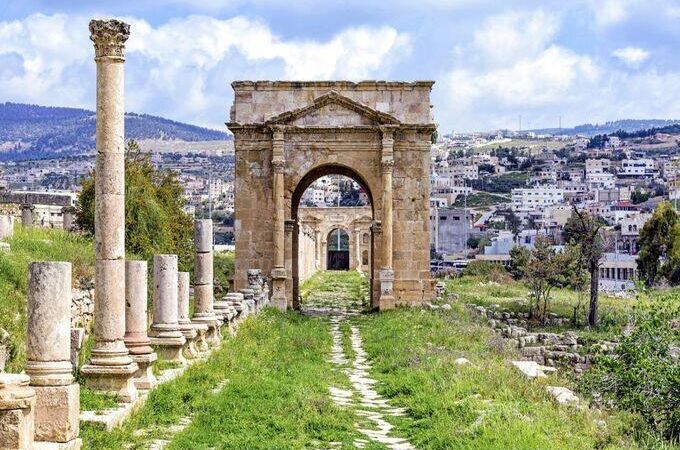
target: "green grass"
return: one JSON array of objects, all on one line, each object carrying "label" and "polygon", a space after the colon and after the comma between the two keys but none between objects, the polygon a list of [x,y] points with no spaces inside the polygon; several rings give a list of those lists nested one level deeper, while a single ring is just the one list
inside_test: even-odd
[{"label": "green grass", "polygon": [[[404,308],[375,315],[364,316],[358,319],[364,339],[364,347],[375,365],[372,374],[379,382],[377,389],[395,405],[405,407],[413,421],[395,421],[397,433],[408,437],[418,449],[484,449],[549,449],[553,450],[600,449],[628,449],[641,448],[633,438],[645,441],[649,448],[667,448],[648,435],[636,416],[622,413],[607,414],[556,405],[545,392],[545,385],[571,386],[569,381],[556,374],[545,380],[526,381],[507,361],[515,356],[486,328],[471,320],[462,305],[457,305],[450,311],[430,311]],[[457,366],[453,361],[463,356],[472,362],[471,366]]]},{"label": "green grass", "polygon": [[334,308],[359,310],[368,308],[368,279],[355,270],[348,271],[321,271],[316,273],[311,277],[303,282],[300,288],[301,308]]},{"label": "green grass", "polygon": [[[184,375],[154,390],[145,405],[120,428],[108,433],[84,424],[81,434],[85,449],[119,449],[125,445],[132,449],[145,448],[155,438],[171,437],[166,428],[178,423],[182,417],[192,416],[192,422],[186,429],[173,437],[167,449],[301,449],[324,448],[323,443],[342,442],[342,448],[352,448],[351,443],[358,436],[353,428],[355,417],[349,412],[334,405],[328,394],[329,385],[342,386],[344,376],[333,369],[328,359],[331,343],[328,323],[324,320],[300,316],[296,313],[281,314],[272,310],[266,310],[259,315],[248,318],[240,327],[237,336],[226,338],[221,347],[206,361],[191,366]],[[217,394],[210,393],[222,380],[227,382]]]},{"label": "green grass", "polygon": [[491,149],[495,149],[500,147],[509,148],[515,147],[520,149],[525,148],[541,148],[546,147],[555,150],[560,149],[564,147],[564,143],[557,141],[542,139],[512,139],[508,142],[491,142],[475,148],[476,151],[487,151]]},{"label": "green grass", "polygon": [[[507,196],[485,192],[477,192],[467,196],[467,207],[482,207],[511,202],[511,199]],[[463,207],[465,201],[463,196],[459,196],[451,207]]]},{"label": "green grass", "polygon": [[[446,285],[447,293],[457,294],[461,303],[472,303],[483,306],[500,305],[500,309],[516,312],[528,312],[528,290],[521,282],[508,279],[501,280],[497,282],[490,281],[482,276],[464,276],[447,280]],[[579,329],[579,335],[587,339],[609,339],[618,334],[628,321],[633,307],[638,301],[634,298],[620,298],[601,293],[599,299],[600,326],[596,329],[586,329],[582,326],[578,327],[570,326],[559,328],[542,328],[547,331],[561,331],[571,329]],[[553,289],[550,311],[562,317],[572,318],[574,309],[578,299],[577,293],[569,289]],[[589,300],[587,291],[582,306],[586,311]],[[586,320],[581,312],[581,324]]]},{"label": "green grass", "polygon": [[55,229],[27,228],[16,226],[13,237],[6,240],[11,246],[11,252],[0,252],[0,326],[10,333],[10,356],[6,369],[9,373],[22,371],[26,360],[25,346],[26,330],[26,314],[28,271],[28,264],[33,261],[65,261],[72,262],[74,284],[78,278],[91,278],[93,274],[93,250],[92,241],[78,235]]}]

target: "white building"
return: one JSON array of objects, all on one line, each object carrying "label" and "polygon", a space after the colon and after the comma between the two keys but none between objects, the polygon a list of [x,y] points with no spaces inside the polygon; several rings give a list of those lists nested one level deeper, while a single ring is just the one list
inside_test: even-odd
[{"label": "white building", "polygon": [[590,159],[586,159],[585,166],[585,170],[586,176],[590,174],[600,174],[611,171],[611,161],[608,159],[592,159],[588,158]]},{"label": "white building", "polygon": [[532,210],[538,207],[559,204],[564,202],[564,190],[560,188],[551,187],[545,186],[547,187],[524,188],[518,189],[512,189],[512,199],[513,207],[522,210]]},{"label": "white building", "polygon": [[646,177],[655,176],[658,172],[654,160],[646,158],[648,159],[626,159],[622,160],[620,169],[618,173],[619,176],[642,177]]},{"label": "white building", "polygon": [[604,172],[595,172],[591,173],[586,173],[586,184],[589,190],[594,191],[599,190],[610,189],[614,189],[615,185],[615,177],[612,173]]}]

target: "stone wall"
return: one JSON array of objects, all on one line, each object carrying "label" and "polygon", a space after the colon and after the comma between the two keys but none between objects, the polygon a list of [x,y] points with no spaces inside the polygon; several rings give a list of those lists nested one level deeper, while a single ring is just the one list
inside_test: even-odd
[{"label": "stone wall", "polygon": [[301,283],[310,277],[321,268],[318,266],[317,255],[316,237],[314,230],[307,225],[302,224],[299,228],[298,244],[299,254],[299,278]]}]

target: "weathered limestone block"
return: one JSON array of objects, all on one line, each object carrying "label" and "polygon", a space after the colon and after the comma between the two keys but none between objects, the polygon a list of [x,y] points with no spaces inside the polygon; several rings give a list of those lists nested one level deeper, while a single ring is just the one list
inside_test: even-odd
[{"label": "weathered limestone block", "polygon": [[178,284],[177,255],[155,255],[154,259],[153,276],[154,280],[153,293],[153,321],[149,335],[152,345],[156,346],[158,354],[162,357],[172,361],[185,362],[182,352],[186,339],[179,328],[178,319]]},{"label": "weathered limestone block", "polygon": [[126,261],[126,330],[124,341],[132,359],[137,364],[138,368],[134,375],[134,382],[137,389],[151,390],[158,381],[153,373],[153,364],[157,359],[157,355],[150,346],[151,342],[147,334],[147,305],[148,301],[147,288],[147,261]]},{"label": "weathered limestone block", "polygon": [[547,386],[546,389],[548,393],[552,396],[557,403],[563,405],[567,404],[578,405],[580,401],[579,397],[574,394],[571,390],[565,387],[553,386]]},{"label": "weathered limestone block", "polygon": [[27,347],[27,360],[26,371],[36,395],[35,422],[35,440],[44,442],[73,443],[78,438],[79,428],[79,396],[80,388],[72,376],[70,312],[71,296],[71,264],[64,262],[34,262],[29,265]]},{"label": "weathered limestone block", "polygon": [[12,237],[13,233],[13,219],[11,215],[0,215],[0,240]]},{"label": "weathered limestone block", "polygon": [[218,346],[221,339],[220,328],[222,321],[214,312],[213,262],[213,224],[211,219],[195,220],[195,249],[194,298],[195,312],[193,322],[208,324],[208,331],[206,337],[208,344],[212,346]]},{"label": "weathered limestone block", "polygon": [[34,438],[35,392],[29,385],[30,377],[23,374],[16,374],[0,373],[0,448],[7,450],[28,450],[33,448]]},{"label": "weathered limestone block", "polygon": [[179,328],[186,340],[184,351],[185,357],[192,359],[198,357],[198,352],[195,343],[197,336],[197,331],[192,324],[189,318],[190,308],[190,274],[187,272],[178,272],[178,322]]},{"label": "weathered limestone block", "polygon": [[9,355],[9,346],[10,336],[8,332],[0,327],[0,373],[4,372],[7,359]]},{"label": "weathered limestone block", "polygon": [[209,253],[213,251],[213,227],[212,220],[209,219],[195,220],[195,251],[198,253]]},{"label": "weathered limestone block", "polygon": [[33,226],[34,222],[33,213],[35,209],[34,205],[23,204],[25,205],[21,205],[21,214],[22,226],[29,227]]},{"label": "weathered limestone block", "polygon": [[214,275],[213,270],[213,252],[201,253],[196,252],[195,261],[195,277],[194,281],[195,285],[202,285],[213,284]]}]

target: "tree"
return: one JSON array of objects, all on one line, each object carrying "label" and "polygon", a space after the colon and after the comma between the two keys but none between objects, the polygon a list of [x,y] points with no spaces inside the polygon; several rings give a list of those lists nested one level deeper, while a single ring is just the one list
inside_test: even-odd
[{"label": "tree", "polygon": [[590,275],[590,301],[588,315],[588,324],[593,327],[598,325],[599,270],[599,262],[604,252],[605,246],[604,237],[601,231],[602,223],[598,218],[591,215],[584,211],[579,211],[574,204],[572,214],[565,225],[562,234],[564,241],[570,245],[579,245],[580,260]]},{"label": "tree", "polygon": [[514,279],[520,279],[524,277],[526,268],[529,261],[531,257],[531,252],[526,248],[522,246],[516,246],[511,249],[509,253],[511,258],[510,263],[509,270]]},{"label": "tree", "polygon": [[[125,167],[125,236],[126,252],[150,261],[155,254],[169,253],[178,255],[180,270],[188,270],[193,267],[193,221],[183,209],[184,204],[183,189],[175,173],[168,170],[157,170],[153,165],[148,154],[141,153],[136,141],[130,140],[127,145]],[[82,190],[76,205],[76,221],[80,228],[86,232],[94,235],[95,183],[96,172],[92,171],[82,182]]]},{"label": "tree", "polygon": [[638,242],[640,249],[638,256],[638,272],[648,286],[652,285],[657,281],[658,275],[662,275],[673,284],[680,283],[680,221],[677,213],[673,208],[670,202],[662,202],[655,210],[651,217],[642,228]]},{"label": "tree", "polygon": [[551,245],[550,239],[544,236],[539,236],[536,240],[535,247],[530,253],[530,257],[524,268],[524,273],[525,281],[530,291],[530,298],[529,313],[531,317],[537,317],[543,320],[548,313],[550,308],[551,292],[553,288],[564,284],[564,278],[562,270],[564,263],[564,256],[555,252]]}]

